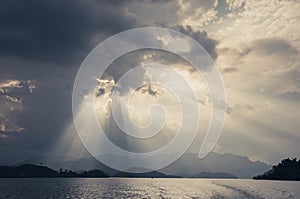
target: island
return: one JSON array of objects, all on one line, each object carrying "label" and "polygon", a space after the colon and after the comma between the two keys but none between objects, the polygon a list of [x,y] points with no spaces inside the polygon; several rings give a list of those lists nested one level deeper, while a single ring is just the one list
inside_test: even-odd
[{"label": "island", "polygon": [[277,165],[274,165],[271,170],[270,170],[265,173],[264,174],[253,177],[253,179],[257,179],[259,180],[263,179],[270,180],[295,180],[299,181],[300,179],[300,158],[298,161],[297,158],[292,159],[288,158],[283,160]]}]

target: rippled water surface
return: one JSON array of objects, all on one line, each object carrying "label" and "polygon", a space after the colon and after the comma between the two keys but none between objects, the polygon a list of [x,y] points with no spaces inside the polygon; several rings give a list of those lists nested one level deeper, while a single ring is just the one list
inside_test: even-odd
[{"label": "rippled water surface", "polygon": [[61,179],[0,179],[0,198],[88,198],[300,198],[300,182],[278,181],[231,180],[211,179],[127,179],[123,178],[93,179]]}]

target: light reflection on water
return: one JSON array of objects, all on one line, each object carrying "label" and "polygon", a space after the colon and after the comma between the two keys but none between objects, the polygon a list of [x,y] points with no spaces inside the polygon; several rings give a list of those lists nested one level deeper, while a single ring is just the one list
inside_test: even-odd
[{"label": "light reflection on water", "polygon": [[121,178],[93,179],[65,178],[47,179],[37,179],[0,179],[0,198],[88,198],[300,198],[300,182],[278,181],[233,180],[215,179],[129,179]]}]

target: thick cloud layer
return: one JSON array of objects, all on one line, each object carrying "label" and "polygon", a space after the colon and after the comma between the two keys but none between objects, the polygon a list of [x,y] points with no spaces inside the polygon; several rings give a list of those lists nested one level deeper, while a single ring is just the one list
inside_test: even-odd
[{"label": "thick cloud layer", "polygon": [[14,0],[10,1],[2,1],[0,8],[0,40],[1,44],[0,49],[1,54],[6,56],[10,55],[15,56],[22,57],[26,59],[43,60],[54,63],[78,60],[77,56],[81,53],[87,53],[92,46],[98,43],[97,39],[103,39],[104,35],[117,33],[123,30],[134,27],[137,22],[136,18],[128,13],[122,3],[114,3],[110,1],[82,0],[77,0],[73,1],[67,0],[60,1],[60,0],[49,1],[45,0],[33,0],[25,1]]},{"label": "thick cloud layer", "polygon": [[[158,1],[148,1],[144,3],[137,1],[74,0],[55,0],[51,1],[41,0],[30,0],[26,1],[13,0],[0,2],[0,84],[7,82],[19,82],[14,86],[4,88],[0,86],[0,143],[0,155],[2,162],[14,162],[30,156],[45,154],[62,136],[66,127],[72,119],[71,102],[72,87],[76,72],[84,58],[95,45],[112,35],[131,28],[151,25],[152,23],[146,21],[138,12],[134,13],[135,8],[146,6],[159,7],[162,2]],[[190,27],[178,26],[178,30],[188,34],[201,42],[214,57],[216,44],[215,40],[210,39],[204,32],[195,31]],[[137,53],[135,58],[122,59],[117,63],[123,63],[107,71],[116,79],[130,68],[141,62],[143,53]],[[177,20],[170,24],[167,19],[159,19],[160,23],[164,24],[168,27],[173,26]],[[176,1],[164,2],[180,9]],[[34,82],[34,89],[30,91],[29,82]]]},{"label": "thick cloud layer", "polygon": [[[72,129],[71,137],[77,136],[72,123],[71,99],[72,87],[77,70],[85,57],[97,44],[112,35],[131,28],[146,26],[158,26],[172,28],[190,36],[203,45],[222,71],[228,99],[228,121],[225,125],[224,133],[215,150],[221,152],[229,152],[272,163],[290,155],[300,155],[298,144],[300,139],[298,134],[299,124],[294,120],[300,116],[296,111],[299,106],[300,85],[299,87],[300,61],[299,14],[300,4],[294,1],[263,1],[247,2],[243,0],[231,1],[224,0],[212,1],[191,1],[171,0],[167,1],[153,0],[142,1],[76,0],[26,0],[2,0],[0,4],[0,161],[6,163],[15,162],[30,156],[46,154],[64,135],[67,128]],[[116,80],[132,67],[147,61],[156,61],[166,64],[177,63],[181,65],[187,64],[174,55],[151,50],[129,53],[115,62],[106,72],[107,78]],[[197,144],[195,151],[200,148]],[[270,142],[261,141],[270,139]]]}]

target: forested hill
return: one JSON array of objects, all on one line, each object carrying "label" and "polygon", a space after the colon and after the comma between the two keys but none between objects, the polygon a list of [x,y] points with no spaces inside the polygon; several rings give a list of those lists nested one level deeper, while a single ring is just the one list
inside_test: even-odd
[{"label": "forested hill", "polygon": [[279,180],[300,180],[300,158],[298,161],[297,158],[291,159],[288,158],[283,160],[277,165],[273,166],[271,170],[261,175],[256,176],[252,179],[260,179]]}]

